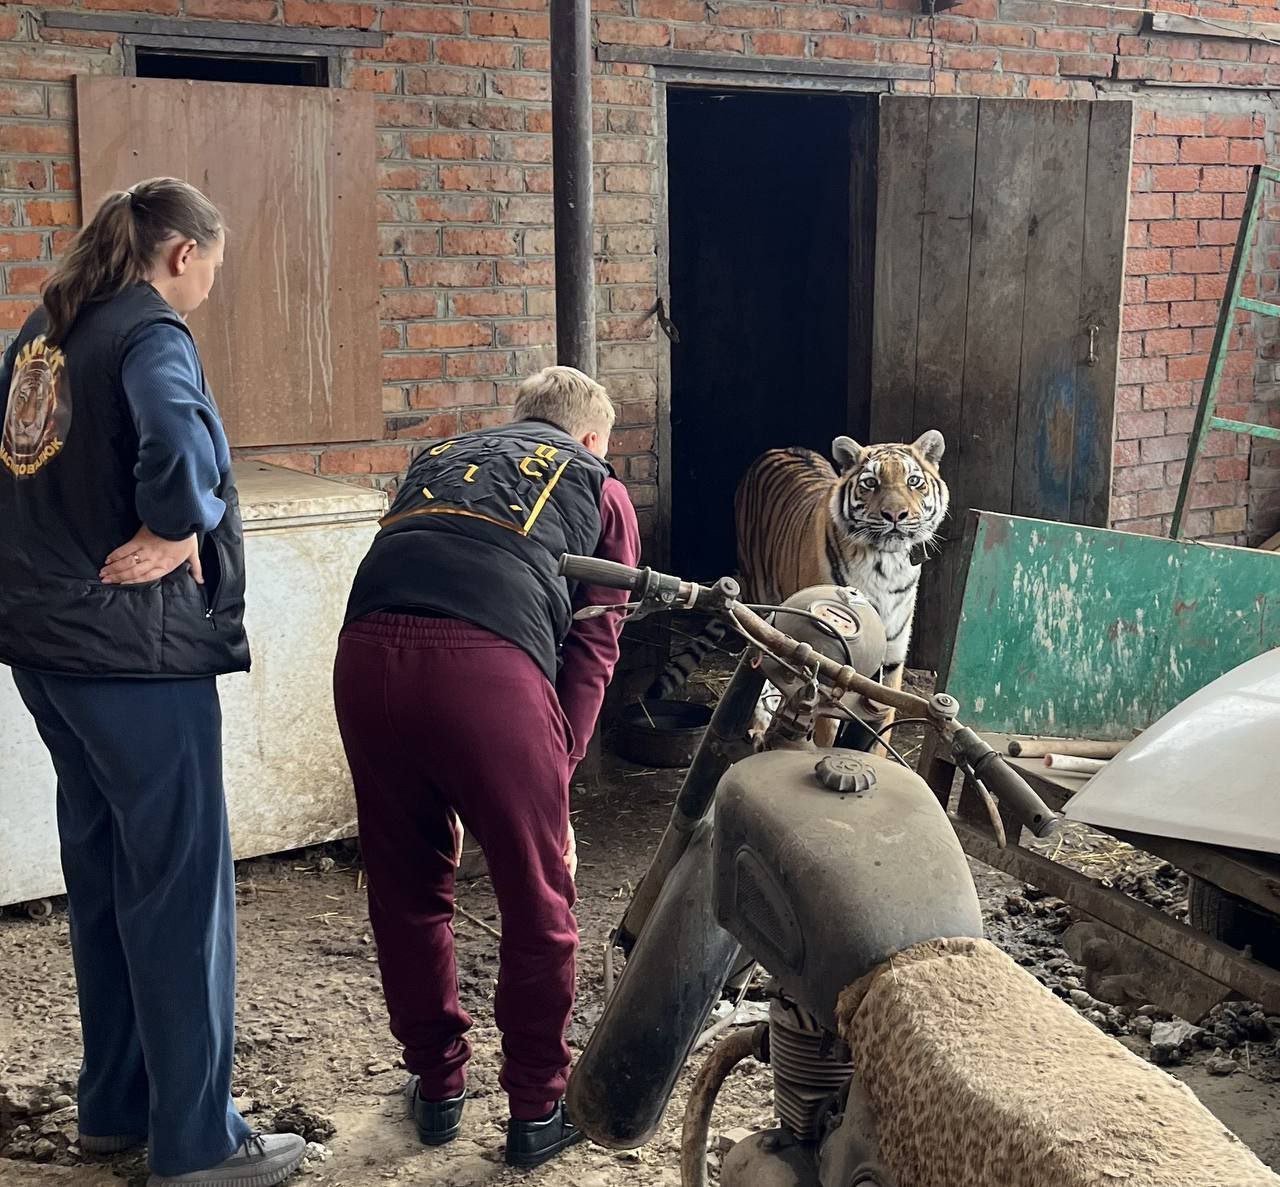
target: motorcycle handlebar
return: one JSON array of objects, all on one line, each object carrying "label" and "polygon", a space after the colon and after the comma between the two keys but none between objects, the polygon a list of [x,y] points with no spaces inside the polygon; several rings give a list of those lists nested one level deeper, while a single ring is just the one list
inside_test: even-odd
[{"label": "motorcycle handlebar", "polygon": [[[1023,778],[971,730],[952,720],[944,733],[955,755],[965,761],[994,797],[1007,806],[1038,838],[1048,835],[1056,826],[1057,818]],[[648,568],[636,568],[601,559],[566,554],[560,558],[559,575],[585,583],[634,592],[642,600],[689,605],[700,587]],[[890,689],[819,654],[811,659],[828,679],[838,677],[849,690],[857,691],[875,702],[930,716],[932,703],[904,690]],[[798,648],[798,643],[740,603],[733,603],[732,615],[740,629],[759,644],[770,650]]]}]

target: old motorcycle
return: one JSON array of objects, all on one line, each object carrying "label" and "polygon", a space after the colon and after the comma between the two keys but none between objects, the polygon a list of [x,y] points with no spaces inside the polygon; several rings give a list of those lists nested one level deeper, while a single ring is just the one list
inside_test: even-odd
[{"label": "old motorcycle", "polygon": [[[593,1142],[619,1150],[640,1147],[656,1133],[681,1072],[723,993],[749,978],[756,962],[769,974],[769,1020],[720,1038],[695,1079],[684,1117],[680,1170],[683,1187],[705,1187],[710,1116],[720,1087],[735,1065],[750,1057],[771,1065],[777,1125],[733,1145],[719,1173],[723,1187],[1081,1187],[1124,1182],[1129,1187],[1280,1184],[1189,1092],[1103,1035],[982,938],[982,915],[967,861],[937,797],[904,763],[868,750],[814,749],[811,731],[821,714],[857,723],[867,739],[884,735],[890,709],[932,728],[996,815],[997,802],[1042,837],[1057,819],[1012,767],[961,722],[954,698],[890,689],[874,680],[884,657],[884,631],[873,608],[857,591],[824,586],[804,591],[778,607],[748,607],[731,578],[709,587],[592,558],[565,556],[560,570],[568,579],[632,591],[628,613],[690,608],[721,617],[748,642],[683,783],[657,852],[611,938],[605,984],[617,960],[626,960],[568,1086],[569,1112]],[[758,749],[746,739],[766,679],[780,700]]]}]

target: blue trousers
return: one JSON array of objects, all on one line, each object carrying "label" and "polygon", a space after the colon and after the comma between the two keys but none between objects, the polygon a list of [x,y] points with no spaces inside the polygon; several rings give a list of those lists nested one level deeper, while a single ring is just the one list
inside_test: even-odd
[{"label": "blue trousers", "polygon": [[14,671],[15,683],[50,753],[57,776],[57,814],[84,1045],[78,1095],[80,1132],[94,1136],[148,1135],[151,1170],[165,1176],[209,1168],[229,1156],[250,1131],[231,1103],[230,1086],[234,1048],[235,930],[234,880],[221,771],[221,713],[214,679],[162,680],[62,677]]}]

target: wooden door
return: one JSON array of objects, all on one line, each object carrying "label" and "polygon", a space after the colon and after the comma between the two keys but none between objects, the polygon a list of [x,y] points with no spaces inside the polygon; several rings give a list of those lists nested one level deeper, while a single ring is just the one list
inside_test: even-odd
[{"label": "wooden door", "polygon": [[1108,524],[1116,374],[1132,135],[1132,105],[1126,101],[1077,102],[892,96],[881,100],[871,421],[873,441],[911,440],[928,428],[940,429],[948,444],[941,469],[951,491],[951,510],[940,549],[925,562],[911,662],[936,669],[958,605],[960,541],[969,508],[1100,526]]}]

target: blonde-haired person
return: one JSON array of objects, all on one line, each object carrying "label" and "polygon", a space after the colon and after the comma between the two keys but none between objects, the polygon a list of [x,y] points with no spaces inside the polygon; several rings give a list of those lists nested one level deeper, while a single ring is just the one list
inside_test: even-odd
[{"label": "blonde-haired person", "polygon": [[55,269],[38,307],[5,353],[0,374],[0,651],[50,753],[57,776],[57,812],[84,1044],[78,1091],[80,1146],[89,1153],[111,1154],[148,1141],[152,1184],[274,1185],[296,1168],[304,1148],[298,1137],[255,1137],[231,1104],[235,938],[234,884],[221,773],[220,714],[215,677],[250,666],[242,620],[244,579],[240,526],[227,442],[185,319],[206,300],[223,257],[225,238],[220,214],[204,195],[184,181],[158,177],[107,197]]},{"label": "blonde-haired person", "polygon": [[506,1157],[514,1166],[537,1166],[580,1138],[562,1106],[570,1057],[563,1036],[573,1002],[577,934],[571,869],[568,782],[591,736],[619,652],[616,614],[574,622],[575,608],[622,601],[617,591],[571,587],[556,573],[561,553],[591,554],[633,566],[639,557],[638,527],[627,492],[605,461],[615,412],[603,387],[572,367],[550,367],[528,378],[518,390],[514,423],[445,439],[424,449],[412,463],[354,582],[335,666],[335,706],[355,786],[373,926],[392,1031],[404,1048],[411,1108],[422,1141],[436,1146],[453,1140],[461,1128],[470,1019],[458,1000],[452,933],[456,816],[485,852],[503,923],[495,1014],[503,1036],[502,1084],[511,1102]]}]

